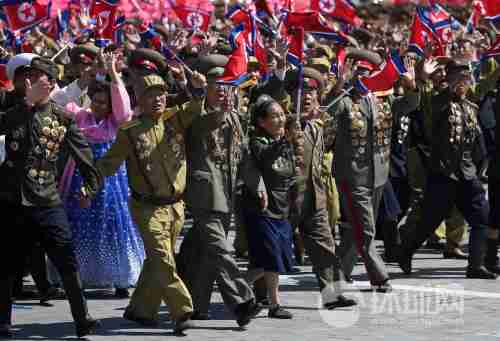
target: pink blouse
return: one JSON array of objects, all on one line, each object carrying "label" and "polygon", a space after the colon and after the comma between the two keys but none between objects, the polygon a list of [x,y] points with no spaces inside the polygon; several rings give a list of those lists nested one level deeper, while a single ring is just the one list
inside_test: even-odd
[{"label": "pink blouse", "polygon": [[[95,116],[90,109],[84,109],[73,103],[67,104],[66,108],[71,114],[73,112],[76,123],[89,143],[94,144],[109,142],[115,139],[119,127],[123,124],[131,120],[133,116],[133,111],[131,110],[130,99],[123,83],[119,82],[118,84],[111,83],[111,91],[112,113],[103,120],[97,121]],[[74,160],[70,158],[67,163],[61,180],[59,184],[59,193],[64,201],[67,197],[76,166]]]},{"label": "pink blouse", "polygon": [[78,126],[89,143],[92,144],[102,143],[112,141],[116,136],[117,130],[122,124],[131,120],[133,116],[131,108],[129,96],[122,82],[117,83],[119,84],[111,83],[111,90],[112,114],[103,119],[104,120],[97,121],[95,116],[90,109],[84,109],[80,107],[75,103],[70,103],[65,107],[69,112],[74,113],[76,122]]}]

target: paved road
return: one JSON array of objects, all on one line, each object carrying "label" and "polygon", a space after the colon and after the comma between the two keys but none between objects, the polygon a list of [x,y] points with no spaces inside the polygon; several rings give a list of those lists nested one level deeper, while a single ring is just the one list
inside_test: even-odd
[{"label": "paved road", "polygon": [[[332,312],[318,309],[320,302],[315,279],[310,266],[301,267],[301,273],[281,276],[282,303],[294,314],[294,319],[286,321],[268,319],[265,310],[244,331],[238,328],[230,313],[225,311],[219,294],[215,294],[212,307],[213,321],[199,321],[197,329],[188,331],[184,340],[248,340],[263,341],[284,340],[289,341],[360,340],[412,341],[417,340],[500,341],[500,281],[474,280],[464,280],[464,269],[467,261],[445,260],[437,251],[423,250],[417,256],[414,264],[415,274],[412,278],[406,278],[395,264],[389,265],[395,289],[392,294],[375,294],[366,290],[367,284],[362,265],[357,265],[355,271],[355,285],[349,287],[348,294],[357,298],[360,303],[357,308],[340,310]],[[117,300],[111,296],[111,291],[89,291],[89,307],[92,314],[102,320],[104,328],[96,335],[90,336],[89,340],[124,341],[147,341],[173,339],[167,310],[163,307],[161,315],[164,321],[158,329],[144,329],[120,318],[128,300]],[[35,302],[26,301],[15,308],[15,324],[20,329],[16,335],[16,340],[61,340],[74,339],[73,326],[70,320],[69,307],[65,301],[55,301],[55,307],[39,307]]]}]

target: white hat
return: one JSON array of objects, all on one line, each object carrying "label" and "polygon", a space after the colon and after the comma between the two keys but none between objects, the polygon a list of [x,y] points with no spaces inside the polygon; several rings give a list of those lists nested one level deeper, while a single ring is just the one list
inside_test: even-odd
[{"label": "white hat", "polygon": [[14,56],[9,60],[6,66],[6,72],[8,79],[12,81],[14,79],[15,71],[20,67],[27,66],[31,65],[32,59],[36,58],[41,56],[35,54],[29,53],[22,53]]}]

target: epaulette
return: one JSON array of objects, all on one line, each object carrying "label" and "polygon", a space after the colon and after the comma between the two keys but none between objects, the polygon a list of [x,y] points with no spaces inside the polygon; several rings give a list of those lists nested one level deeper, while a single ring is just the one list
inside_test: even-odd
[{"label": "epaulette", "polygon": [[265,144],[269,144],[269,139],[267,137],[261,136],[257,136],[253,138],[255,139],[255,140],[261,143]]},{"label": "epaulette", "polygon": [[324,122],[322,118],[316,118],[311,121],[311,123],[317,126],[322,127],[324,126]]},{"label": "epaulette", "polygon": [[121,130],[127,130],[129,129],[137,126],[140,125],[141,122],[140,119],[137,118],[125,123],[122,125],[120,127]]},{"label": "epaulette", "polygon": [[[168,120],[174,116],[180,109],[179,106],[173,106],[175,107],[166,108],[166,110],[164,114],[163,115],[164,120]],[[187,104],[183,104],[182,107],[184,109],[186,105]]]}]

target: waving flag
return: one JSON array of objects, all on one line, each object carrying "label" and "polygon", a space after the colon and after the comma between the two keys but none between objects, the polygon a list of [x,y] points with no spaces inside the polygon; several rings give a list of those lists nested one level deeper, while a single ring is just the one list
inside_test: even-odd
[{"label": "waving flag", "polygon": [[48,33],[50,37],[57,41],[63,38],[65,32],[69,31],[70,13],[69,9],[67,9],[62,11],[58,10],[56,16],[52,18]]},{"label": "waving flag", "polygon": [[444,53],[443,45],[440,39],[439,35],[435,29],[433,24],[430,18],[430,12],[428,8],[422,7],[417,7],[417,9],[413,24],[411,29],[411,33],[409,43],[409,49],[414,52],[421,56],[424,56],[424,51],[427,44],[431,43],[435,46],[438,53]]},{"label": "waving flag", "polygon": [[227,84],[236,86],[248,80],[247,68],[248,60],[245,32],[245,28],[242,23],[234,28],[229,37],[229,41],[233,49],[233,51],[226,65],[224,74],[218,79],[218,83]]},{"label": "waving flag", "polygon": [[363,94],[367,94],[370,92],[383,92],[391,90],[393,87],[395,82],[399,79],[401,75],[405,74],[407,71],[401,59],[397,50],[392,50],[386,61],[380,66],[380,71],[377,71],[369,76],[360,78],[355,84],[356,88]]},{"label": "waving flag", "polygon": [[47,4],[43,4],[37,1],[9,0],[1,0],[0,4],[3,8],[8,26],[13,31],[24,31],[50,18],[51,3],[50,0]]},{"label": "waving flag", "polygon": [[310,8],[313,11],[317,11],[325,15],[327,15],[351,25],[358,27],[363,23],[362,19],[358,17],[356,9],[350,0],[312,0]]},{"label": "waving flag", "polygon": [[441,5],[437,4],[432,4],[430,11],[430,19],[439,39],[442,43],[443,51],[440,51],[440,55],[445,55],[449,54],[445,50],[447,44],[451,44],[453,40],[453,31],[457,31],[461,28],[461,24],[448,13]]},{"label": "waving flag", "polygon": [[197,30],[208,31],[211,15],[210,13],[200,9],[200,8],[188,6],[174,6],[173,9],[178,17],[186,28],[193,30]]},{"label": "waving flag", "polygon": [[482,0],[482,2],[485,12],[485,18],[491,20],[495,22],[499,22],[500,20],[500,1],[496,0]]},{"label": "waving flag", "polygon": [[337,29],[326,20],[320,13],[316,12],[293,12],[287,14],[285,21],[285,25],[288,27],[302,27],[304,31],[312,34],[318,36],[328,39],[334,40],[341,44],[347,41],[345,33]]},{"label": "waving flag", "polygon": [[287,58],[290,63],[296,66],[302,65],[304,56],[304,29],[301,27],[294,28],[288,29],[287,35],[288,43],[289,48]]},{"label": "waving flag", "polygon": [[486,13],[483,3],[479,0],[474,0],[472,6],[471,14],[466,24],[466,32],[470,34],[471,34],[475,31],[479,24],[480,20]]},{"label": "waving flag", "polygon": [[95,18],[96,22],[95,29],[95,44],[100,47],[104,47],[111,43],[114,39],[117,12],[119,3],[119,0],[106,0],[108,1],[100,0],[94,0],[93,4],[92,4],[90,13],[92,18]]}]

